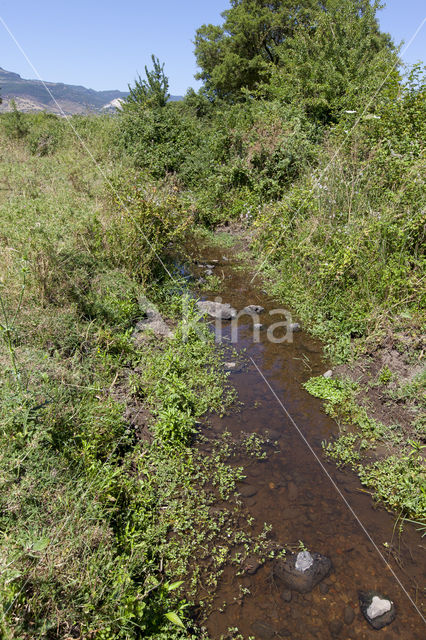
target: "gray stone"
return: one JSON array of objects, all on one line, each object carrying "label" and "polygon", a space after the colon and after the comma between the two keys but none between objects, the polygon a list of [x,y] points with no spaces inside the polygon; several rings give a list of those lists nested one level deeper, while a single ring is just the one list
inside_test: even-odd
[{"label": "gray stone", "polygon": [[327,583],[323,582],[321,582],[321,583],[319,586],[320,593],[323,595],[327,594],[330,588],[330,587]]},{"label": "gray stone", "polygon": [[296,560],[295,565],[296,570],[303,572],[307,571],[313,565],[314,561],[312,555],[307,551],[303,551],[298,553]]},{"label": "gray stone", "polygon": [[333,371],[331,370],[327,370],[329,371],[326,371],[323,375],[324,378],[328,379],[332,378],[333,374]]},{"label": "gray stone", "polygon": [[272,627],[262,621],[258,620],[253,623],[251,627],[252,632],[255,634],[256,640],[271,640],[275,637],[275,632]]},{"label": "gray stone", "polygon": [[243,365],[235,362],[228,362],[224,365],[226,370],[235,373],[239,373],[244,369]]},{"label": "gray stone", "polygon": [[297,332],[301,331],[301,325],[298,323],[291,323],[289,326],[289,330],[294,333]]},{"label": "gray stone", "polygon": [[344,610],[344,620],[345,624],[350,625],[353,623],[355,617],[355,613],[353,609],[348,605],[347,605]]},{"label": "gray stone", "polygon": [[245,565],[245,572],[249,575],[255,575],[262,566],[262,564],[257,558],[253,557],[250,557],[246,560]]},{"label": "gray stone", "polygon": [[246,306],[243,310],[243,312],[250,314],[259,314],[263,312],[264,310],[263,306],[251,304],[253,305],[251,305]]},{"label": "gray stone", "polygon": [[396,616],[395,606],[391,600],[376,591],[370,591],[368,592],[360,592],[359,597],[360,609],[367,621],[374,629],[378,630],[392,623]]},{"label": "gray stone", "polygon": [[215,267],[215,265],[210,264],[206,264],[206,268],[210,270],[213,270]]},{"label": "gray stone", "polygon": [[332,565],[330,559],[317,553],[310,554],[312,558],[312,564],[302,572],[296,568],[296,562],[299,556],[292,553],[288,553],[284,559],[280,558],[275,561],[273,569],[274,578],[284,586],[300,593],[308,593],[329,574]]},{"label": "gray stone", "polygon": [[212,269],[208,269],[205,271],[205,275],[207,276],[211,276],[213,275],[213,271]]},{"label": "gray stone", "polygon": [[281,598],[283,601],[288,603],[291,602],[292,598],[292,594],[291,590],[283,590],[281,594]]},{"label": "gray stone", "polygon": [[199,301],[196,303],[198,308],[201,313],[205,314],[217,319],[229,320],[236,316],[236,310],[228,303],[223,303],[211,301]]},{"label": "gray stone", "polygon": [[302,328],[298,322],[292,322],[289,326],[288,328],[294,333],[297,333],[298,331],[302,331]]},{"label": "gray stone", "polygon": [[249,498],[257,494],[257,488],[251,485],[247,484],[244,484],[239,487],[239,492],[241,496],[245,498]]}]

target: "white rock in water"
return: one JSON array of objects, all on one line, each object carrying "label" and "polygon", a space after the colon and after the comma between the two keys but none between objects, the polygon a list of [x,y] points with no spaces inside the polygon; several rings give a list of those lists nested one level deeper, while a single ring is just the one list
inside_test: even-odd
[{"label": "white rock in water", "polygon": [[390,611],[392,607],[392,603],[388,600],[379,598],[378,596],[373,596],[371,603],[367,610],[367,614],[369,618],[373,620],[378,617],[383,615],[389,611]]},{"label": "white rock in water", "polygon": [[308,551],[303,551],[298,553],[295,565],[296,570],[303,572],[307,571],[314,563],[313,557],[311,555]]},{"label": "white rock in water", "polygon": [[209,315],[214,318],[228,320],[234,318],[237,314],[236,310],[228,303],[223,303],[211,301],[199,301],[196,303],[200,312]]},{"label": "white rock in water", "polygon": [[289,330],[294,333],[297,332],[301,331],[301,325],[298,323],[291,323],[289,326]]}]

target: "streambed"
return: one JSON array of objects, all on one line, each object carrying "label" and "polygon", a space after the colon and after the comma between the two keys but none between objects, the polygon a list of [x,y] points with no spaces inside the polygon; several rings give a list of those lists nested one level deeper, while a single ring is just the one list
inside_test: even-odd
[{"label": "streambed", "polygon": [[[207,622],[208,633],[214,640],[227,635],[227,629],[236,627],[245,638],[303,640],[337,638],[365,639],[382,637],[388,640],[419,640],[425,637],[425,623],[406,593],[424,616],[425,552],[426,542],[413,527],[406,525],[401,536],[393,517],[382,508],[376,507],[354,473],[339,470],[324,458],[321,442],[332,438],[338,431],[337,424],[324,413],[321,402],[308,394],[301,385],[312,376],[323,374],[328,368],[324,360],[321,345],[304,331],[294,333],[293,342],[273,343],[268,336],[268,328],[283,318],[269,313],[280,306],[263,292],[261,282],[239,264],[236,250],[204,245],[192,247],[194,262],[214,265],[213,273],[223,279],[219,297],[239,311],[251,303],[265,308],[259,319],[263,326],[259,333],[259,342],[253,342],[253,319],[246,314],[239,319],[237,340],[233,344],[237,351],[244,352],[245,366],[230,367],[232,383],[243,405],[240,411],[222,418],[213,415],[209,428],[219,433],[226,430],[237,437],[242,431],[267,435],[278,442],[277,450],[264,461],[254,461],[247,457],[246,480],[240,486],[243,501],[261,530],[264,522],[271,524],[271,537],[279,543],[297,549],[300,541],[310,550],[330,557],[333,567],[330,575],[310,593],[302,594],[286,590],[272,578],[272,562],[267,562],[253,575],[237,576],[234,565],[227,568],[219,584],[212,613]],[[370,627],[360,612],[358,593],[375,589],[395,602],[397,614],[394,622],[378,633]],[[231,323],[225,321],[220,324],[224,344],[231,344]],[[206,292],[203,297],[214,301],[219,294]],[[195,266],[194,275],[203,275],[203,269]]]}]

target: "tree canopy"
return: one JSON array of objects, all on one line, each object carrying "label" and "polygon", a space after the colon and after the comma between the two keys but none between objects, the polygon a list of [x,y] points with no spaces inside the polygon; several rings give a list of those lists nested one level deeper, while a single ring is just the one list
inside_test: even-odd
[{"label": "tree canopy", "polygon": [[393,49],[390,37],[380,32],[376,17],[379,2],[366,0],[277,0],[270,2],[263,0],[231,0],[231,8],[223,12],[223,25],[204,25],[197,31],[195,39],[195,52],[197,63],[200,68],[197,78],[203,80],[208,91],[215,96],[231,101],[237,101],[243,97],[245,91],[255,91],[269,83],[273,76],[275,86],[293,85],[306,87],[306,94],[320,94],[319,102],[328,100],[322,87],[326,84],[329,91],[341,93],[347,90],[348,81],[362,69],[361,77],[371,70],[372,60],[375,65],[380,57],[382,66],[391,62]]}]

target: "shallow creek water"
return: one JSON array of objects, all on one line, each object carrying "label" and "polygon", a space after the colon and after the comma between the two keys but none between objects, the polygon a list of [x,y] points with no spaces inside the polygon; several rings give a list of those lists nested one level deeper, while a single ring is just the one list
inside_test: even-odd
[{"label": "shallow creek water", "polygon": [[[216,260],[214,273],[224,279],[220,297],[239,311],[251,303],[266,308],[259,318],[263,326],[258,344],[253,343],[252,321],[248,315],[240,318],[236,350],[245,351],[246,366],[240,371],[231,373],[230,380],[243,404],[240,412],[221,418],[213,415],[210,428],[219,433],[227,430],[236,436],[241,432],[269,433],[278,443],[278,450],[269,456],[266,462],[247,460],[245,484],[251,487],[243,501],[261,529],[264,522],[272,524],[271,537],[279,543],[297,545],[300,539],[309,549],[330,557],[334,567],[321,589],[317,585],[311,593],[303,595],[293,592],[290,603],[283,600],[281,588],[272,579],[272,566],[269,561],[254,575],[237,576],[235,567],[227,567],[219,584],[213,611],[206,624],[211,637],[218,640],[231,627],[237,627],[244,636],[261,640],[284,639],[301,640],[337,638],[348,639],[423,640],[426,636],[426,625],[385,563],[388,563],[424,615],[425,554],[426,542],[412,527],[406,526],[402,536],[398,535],[395,519],[383,509],[375,506],[354,473],[339,470],[325,460],[321,446],[322,440],[330,440],[338,430],[336,423],[324,413],[321,402],[308,394],[301,385],[311,376],[323,374],[327,368],[320,344],[303,331],[294,334],[293,343],[274,344],[267,340],[266,328],[282,318],[269,315],[270,310],[280,306],[263,292],[260,277],[251,282],[252,274],[238,266],[234,250],[205,246],[193,248],[193,257],[206,263]],[[358,602],[358,591],[377,590],[391,599],[396,604],[397,616],[394,622],[380,631],[373,630],[362,616]],[[252,358],[292,417],[383,555],[384,561],[274,396],[250,358]],[[222,333],[226,343],[231,334],[230,323],[223,322]],[[237,604],[240,585],[251,591]],[[348,624],[345,619],[348,615],[348,606],[352,607],[356,617]],[[215,293],[203,297],[214,301]],[[391,544],[391,554],[383,543]]]}]

